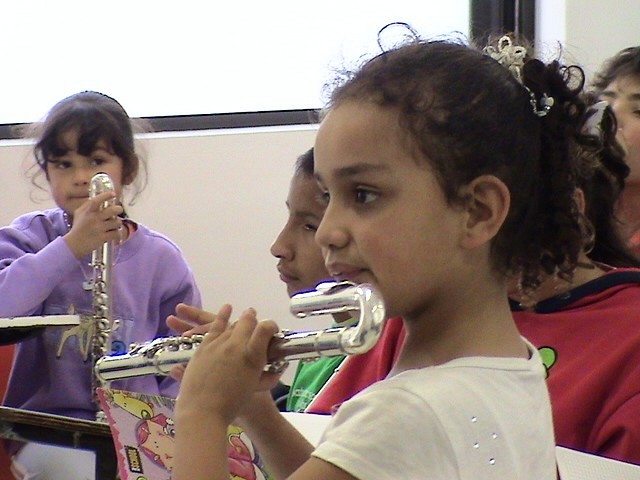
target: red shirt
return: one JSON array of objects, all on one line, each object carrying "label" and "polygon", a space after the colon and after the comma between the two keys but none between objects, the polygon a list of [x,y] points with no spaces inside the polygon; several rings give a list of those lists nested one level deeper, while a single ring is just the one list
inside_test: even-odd
[{"label": "red shirt", "polygon": [[366,353],[360,355],[348,356],[339,369],[331,378],[306,409],[306,413],[331,414],[343,402],[349,399],[370,385],[385,378],[393,366],[401,350],[405,334],[402,318],[396,317],[387,320],[383,331],[376,345]]},{"label": "red shirt", "polygon": [[538,348],[547,368],[548,382],[553,409],[556,440],[559,445],[624,461],[640,464],[640,269],[616,269],[567,293],[538,303],[535,311],[514,311],[515,320],[522,334]]}]

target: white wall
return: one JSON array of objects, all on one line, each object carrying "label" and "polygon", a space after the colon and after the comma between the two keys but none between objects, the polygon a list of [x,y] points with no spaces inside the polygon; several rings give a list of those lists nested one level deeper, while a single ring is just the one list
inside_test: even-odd
[{"label": "white wall", "polygon": [[589,81],[606,59],[626,47],[640,45],[640,0],[538,0],[536,25],[537,31],[537,47],[542,47],[542,52],[557,52],[558,40],[562,43],[566,59],[579,64],[585,68]]},{"label": "white wall", "polygon": [[[197,278],[206,308],[216,309],[223,303],[232,303],[238,310],[252,305],[263,318],[274,318],[283,328],[296,329],[317,328],[328,323],[328,319],[320,317],[309,320],[299,320],[289,314],[286,290],[278,278],[275,267],[276,261],[269,253],[270,246],[287,216],[285,201],[295,158],[313,144],[316,126],[290,128],[233,130],[229,131],[153,134],[141,140],[149,158],[149,183],[133,207],[127,207],[132,218],[169,236],[181,247]],[[0,178],[0,225],[5,225],[22,213],[52,206],[51,200],[33,187],[24,174],[25,166],[31,155],[30,145],[16,141],[0,141],[0,164],[2,171]],[[31,200],[30,195],[48,199],[37,202]],[[293,373],[291,368],[285,379]]]}]

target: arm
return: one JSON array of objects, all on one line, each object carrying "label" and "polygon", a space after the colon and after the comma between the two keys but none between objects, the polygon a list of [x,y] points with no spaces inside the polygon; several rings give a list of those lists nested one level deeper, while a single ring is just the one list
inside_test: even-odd
[{"label": "arm", "polygon": [[121,206],[114,206],[103,211],[99,210],[100,203],[105,201],[111,194],[107,192],[87,202],[78,209],[73,227],[67,234],[62,218],[62,212],[58,210],[48,214],[42,213],[27,214],[19,218],[8,227],[0,229],[0,317],[35,315],[46,313],[39,310],[43,302],[49,297],[56,287],[78,267],[78,260],[88,254],[106,241],[119,238],[118,228],[120,220],[110,217],[123,211]]},{"label": "arm", "polygon": [[10,317],[42,314],[43,312],[39,310],[43,302],[47,299],[61,279],[67,277],[77,266],[77,261],[61,237],[54,240],[37,251],[33,251],[30,246],[33,242],[21,232],[8,228],[0,231],[0,269],[0,317]]},{"label": "arm", "polygon": [[[192,272],[182,255],[177,248],[175,250],[171,249],[171,261],[165,262],[171,268],[164,270],[164,276],[171,279],[169,285],[173,291],[169,296],[163,295],[159,310],[157,330],[153,338],[172,336],[185,332],[184,328],[180,323],[176,326],[169,322],[168,318],[176,318],[173,314],[182,306],[191,305],[195,307],[201,307],[201,295]],[[178,392],[179,384],[175,381],[181,378],[174,375],[168,377],[158,377],[160,395],[175,398]],[[177,281],[172,279],[178,276]],[[161,284],[157,281],[156,285]],[[179,276],[180,272],[184,273]]]},{"label": "arm", "polygon": [[[226,466],[228,461],[226,451],[227,438],[226,434],[227,426],[225,422],[219,423],[219,419],[196,415],[181,414],[175,418],[177,423],[176,436],[175,461],[172,476],[173,480],[228,480],[229,474]],[[256,445],[258,451],[268,466],[271,474],[276,478],[289,478],[293,480],[303,479],[334,480],[355,480],[355,478],[332,464],[313,457],[306,457],[300,467],[288,477],[273,468],[272,457],[266,457],[262,445]],[[290,455],[289,452],[290,446],[289,442],[285,442],[284,449],[276,453]],[[300,435],[285,419],[284,421],[295,434]],[[190,432],[182,436],[179,431]],[[188,437],[189,443],[183,440]],[[250,438],[256,443],[249,433]]]},{"label": "arm", "polygon": [[236,419],[236,423],[245,430],[273,475],[277,478],[286,478],[302,465],[310,458],[313,447],[298,430],[283,417],[277,408],[269,392],[258,392],[253,394],[251,401]]},{"label": "arm", "polygon": [[[285,478],[308,460],[314,447],[279,413],[268,390],[254,393],[248,393],[242,397],[247,399],[233,422],[243,428],[276,478]],[[213,444],[216,451],[226,448],[226,425],[218,420],[207,417],[203,420],[187,391],[188,386],[183,386],[178,398],[180,417],[177,421],[181,428],[188,432],[189,445],[205,445],[204,451],[209,453],[209,446]],[[176,309],[176,314],[167,318],[167,324],[172,328],[187,335],[210,333],[206,341],[226,330],[232,307],[225,305],[217,315],[189,305],[181,304]],[[176,458],[188,455],[193,459],[189,463],[198,461],[195,457],[200,457],[196,450],[178,438],[176,448]],[[214,470],[199,463],[198,470],[203,477],[195,477],[195,471],[191,471],[192,478],[215,478],[206,476]],[[177,378],[182,378],[184,366],[171,372]],[[222,366],[218,364],[212,358],[209,368],[221,370]],[[271,340],[272,333],[267,336],[265,348]],[[312,465],[317,462],[326,463],[312,458]],[[195,365],[198,361],[195,357],[190,361]],[[320,475],[316,478],[331,478]],[[204,461],[214,463],[209,458]],[[220,390],[225,391],[224,385]],[[220,462],[222,457],[217,457]]]},{"label": "arm", "polygon": [[[319,468],[315,478],[353,478],[330,464],[310,457],[313,447],[280,413],[268,391],[261,391],[252,394],[248,393],[242,397],[248,399],[235,419],[234,423],[243,428],[250,438],[271,472],[277,478],[286,478],[304,464],[303,474],[307,475]],[[188,455],[191,459],[187,465],[198,463],[197,472],[204,476],[196,477],[196,470],[187,471],[191,478],[217,478],[206,474],[213,472],[199,462],[205,461],[213,465],[226,465],[226,454],[209,460],[209,446],[213,444],[218,453],[226,444],[226,425],[217,419],[207,417],[203,419],[187,393],[184,386],[179,396],[180,407],[179,412],[187,412],[177,420],[180,430],[187,431],[190,447],[179,438],[176,443],[176,458]],[[182,303],[176,310],[176,314],[169,317],[167,322],[170,327],[187,335],[206,333],[210,331],[217,336],[226,329],[231,310],[230,305],[225,305],[217,315]],[[177,378],[182,378],[184,366],[171,372]],[[207,460],[199,459],[197,445],[201,445],[202,455],[207,456]],[[210,363],[210,369],[223,368],[212,359]],[[272,333],[267,339],[266,347],[271,339]],[[215,387],[224,392],[225,387]],[[195,364],[195,357],[189,362]],[[206,339],[212,338],[210,333]],[[328,475],[333,470],[333,476]]]},{"label": "arm", "polygon": [[187,367],[176,404],[176,447],[173,480],[208,478],[229,478],[227,462],[226,437],[227,428],[248,402],[255,391],[267,389],[277,381],[278,376],[263,371],[266,364],[267,347],[278,327],[271,321],[258,322],[254,310],[247,310],[232,327],[227,328],[231,310],[228,305],[219,311],[216,319]]}]

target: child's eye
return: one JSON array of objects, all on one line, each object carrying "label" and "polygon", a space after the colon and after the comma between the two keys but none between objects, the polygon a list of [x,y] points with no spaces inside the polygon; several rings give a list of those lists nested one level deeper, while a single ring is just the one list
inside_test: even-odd
[{"label": "child's eye", "polygon": [[307,231],[316,232],[318,228],[316,225],[310,224],[304,224],[303,227],[303,229]]},{"label": "child's eye", "polygon": [[99,166],[105,163],[106,161],[106,160],[100,157],[95,157],[91,159],[92,164],[96,166]]},{"label": "child's eye", "polygon": [[327,191],[325,191],[321,193],[319,197],[320,202],[325,205],[328,205],[330,198],[329,192]]},{"label": "child's eye", "polygon": [[356,188],[355,193],[356,203],[366,204],[370,203],[378,198],[378,194],[370,190],[365,189],[361,188]]},{"label": "child's eye", "polygon": [[62,170],[67,169],[71,167],[71,163],[67,161],[63,161],[57,160],[48,162],[54,166],[54,168]]}]

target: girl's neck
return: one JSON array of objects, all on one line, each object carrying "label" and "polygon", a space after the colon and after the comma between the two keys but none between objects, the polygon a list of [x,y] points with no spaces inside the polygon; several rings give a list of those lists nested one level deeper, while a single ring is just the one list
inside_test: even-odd
[{"label": "girl's neck", "polygon": [[[510,310],[505,287],[492,279],[482,282],[475,277],[476,282],[469,280],[459,286],[440,306],[432,305],[418,317],[405,319],[407,335],[401,354],[394,368],[394,372],[443,364],[458,358],[479,356],[490,357],[517,357],[528,358],[529,353],[516,327]],[[488,282],[493,282],[493,288],[486,288]]]}]

